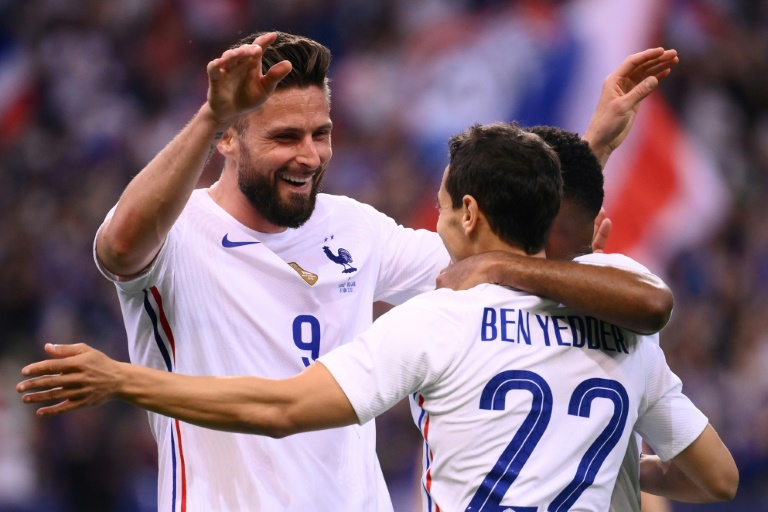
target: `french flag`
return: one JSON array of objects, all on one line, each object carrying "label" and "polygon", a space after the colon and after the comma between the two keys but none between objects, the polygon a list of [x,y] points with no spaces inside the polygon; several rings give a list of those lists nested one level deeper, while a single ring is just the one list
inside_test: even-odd
[{"label": "french flag", "polygon": [[[701,241],[716,229],[725,216],[730,200],[720,172],[708,150],[690,137],[660,93],[656,90],[642,103],[632,131],[626,141],[612,156],[605,169],[605,207],[614,225],[605,251],[625,253],[657,272],[663,275],[665,266],[676,253]],[[574,2],[569,8],[570,23],[579,31],[579,39],[589,57],[574,80],[561,125],[582,133],[597,102],[603,79],[627,56],[643,49],[658,46],[656,35],[661,28],[668,0],[591,0],[586,2]]]},{"label": "french flag", "polygon": [[[583,134],[590,120],[605,78],[629,55],[659,45],[658,36],[667,0],[585,0],[564,3],[557,7],[521,2],[491,13],[480,14],[450,24],[445,21],[422,34],[411,48],[406,73],[413,77],[406,96],[405,125],[424,148],[436,148],[442,158],[447,153],[446,138],[474,123],[518,120],[522,125],[550,124]],[[707,150],[692,140],[658,90],[644,100],[629,137],[611,157],[605,169],[606,209],[614,225],[605,251],[625,253],[662,275],[670,258],[683,249],[696,243],[715,230],[728,208],[729,199],[719,171]],[[434,192],[429,191],[422,207],[407,223],[412,226],[435,229]],[[444,35],[445,26],[451,26],[454,39]],[[420,47],[429,48],[429,54],[419,55]]]}]

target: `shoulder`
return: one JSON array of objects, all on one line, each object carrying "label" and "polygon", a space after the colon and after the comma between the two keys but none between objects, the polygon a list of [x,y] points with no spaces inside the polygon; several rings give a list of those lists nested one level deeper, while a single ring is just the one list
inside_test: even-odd
[{"label": "shoulder", "polygon": [[604,253],[593,253],[580,256],[573,260],[577,262],[595,265],[623,268],[645,273],[651,273],[649,269],[633,259],[625,255],[618,253],[612,253],[608,254]]},{"label": "shoulder", "polygon": [[321,212],[343,210],[376,211],[373,207],[347,196],[332,194],[321,193],[317,195],[316,209]]},{"label": "shoulder", "polygon": [[455,325],[461,325],[468,316],[476,315],[476,312],[497,304],[512,305],[521,309],[541,309],[549,306],[556,305],[556,303],[530,294],[495,284],[483,283],[470,289],[457,291],[445,288],[430,291],[416,296],[391,311],[403,308],[417,314],[443,317],[448,322]]},{"label": "shoulder", "polygon": [[454,313],[462,310],[462,305],[466,304],[468,294],[464,291],[456,291],[448,289],[438,289],[423,293],[412,298],[391,310],[388,314],[399,317],[410,316],[436,316],[443,317],[451,323],[460,323],[460,320]]},{"label": "shoulder", "polygon": [[366,219],[387,219],[392,222],[395,221],[372,206],[347,196],[321,193],[317,197],[315,215],[324,216],[332,215],[336,216],[355,215],[359,218]]}]

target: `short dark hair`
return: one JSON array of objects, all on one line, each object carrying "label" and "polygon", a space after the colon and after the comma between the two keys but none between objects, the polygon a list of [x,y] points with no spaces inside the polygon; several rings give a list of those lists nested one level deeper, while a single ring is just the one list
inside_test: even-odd
[{"label": "short dark hair", "polygon": [[524,129],[541,137],[557,154],[560,160],[563,182],[563,200],[568,201],[582,208],[589,218],[593,219],[598,215],[604,199],[604,182],[602,170],[599,162],[589,146],[577,133],[550,126],[536,126]]},{"label": "short dark hair", "polygon": [[465,195],[473,196],[487,219],[491,229],[504,242],[522,249],[528,254],[535,254],[543,249],[548,232],[559,209],[562,183],[559,161],[556,153],[537,136],[524,131],[516,124],[497,123],[486,125],[474,125],[464,132],[451,138],[450,143],[449,167],[445,185],[454,209],[459,208]]},{"label": "short dark hair", "polygon": [[[292,71],[282,80],[277,85],[277,89],[302,88],[316,86],[328,91],[328,73],[332,57],[329,49],[318,42],[306,37],[277,31],[277,39],[264,50],[262,61],[262,70],[265,74],[272,66],[284,60],[288,60],[293,66]],[[230,48],[236,48],[243,45],[252,44],[254,40],[269,32],[257,32],[242,39]]]},{"label": "short dark hair", "polygon": [[[291,72],[277,84],[276,90],[284,90],[292,88],[307,88],[313,86],[320,87],[330,103],[330,91],[328,73],[332,57],[329,49],[318,42],[305,37],[277,31],[277,39],[264,50],[262,58],[262,72],[266,73],[272,66],[284,60],[291,62],[292,66]],[[258,32],[247,36],[231,47],[233,49],[246,44],[252,44],[255,39],[269,32]],[[236,132],[243,136],[246,126],[244,118],[240,115],[233,125]]]}]

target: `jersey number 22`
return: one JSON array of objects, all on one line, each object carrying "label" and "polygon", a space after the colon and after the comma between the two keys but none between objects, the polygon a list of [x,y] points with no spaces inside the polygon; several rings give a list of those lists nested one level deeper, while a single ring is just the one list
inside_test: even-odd
[{"label": "jersey number 22", "polygon": [[[528,390],[533,396],[531,409],[521,426],[473,497],[466,511],[479,512],[494,512],[511,509],[516,512],[536,512],[538,507],[501,505],[501,500],[515,480],[547,428],[551,416],[553,399],[550,387],[542,377],[534,372],[521,370],[508,370],[495,375],[486,385],[481,393],[480,408],[487,410],[504,410],[506,394],[512,390]],[[585,380],[578,385],[571,396],[568,414],[588,418],[593,400],[600,398],[611,400],[614,404],[614,411],[607,425],[589,448],[579,463],[576,474],[566,488],[561,491],[549,505],[547,511],[554,512],[567,511],[593,482],[603,462],[619,441],[625,427],[629,405],[628,393],[618,381],[596,378]]]}]

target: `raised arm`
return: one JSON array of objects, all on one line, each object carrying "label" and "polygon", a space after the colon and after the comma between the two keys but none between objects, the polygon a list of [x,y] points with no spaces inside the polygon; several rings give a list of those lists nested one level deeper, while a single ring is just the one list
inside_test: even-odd
[{"label": "raised arm", "polygon": [[102,226],[97,236],[97,254],[102,264],[115,275],[126,277],[137,274],[149,265],[160,249],[168,233],[186,204],[204,168],[218,141],[239,115],[259,107],[270,95],[279,81],[291,71],[291,64],[286,61],[277,64],[262,76],[262,49],[275,41],[276,33],[270,33],[257,38],[254,43],[229,50],[208,64],[209,89],[207,101],[187,125],[129,184],[122,195],[112,218]]},{"label": "raised arm", "polygon": [[487,282],[501,284],[554,300],[573,308],[624,328],[643,334],[652,334],[662,329],[669,319],[673,305],[673,294],[662,280],[651,274],[614,267],[592,265],[569,261],[526,257],[504,252],[489,252],[467,258],[446,268],[437,278],[438,288],[466,289]]},{"label": "raised arm", "polygon": [[618,68],[605,79],[595,112],[583,137],[587,141],[603,168],[612,153],[624,140],[631,129],[641,101],[657,88],[659,81],[670,74],[672,69],[679,61],[676,50],[666,50],[662,48],[653,48],[627,57]]},{"label": "raised arm", "polygon": [[729,451],[710,424],[697,439],[677,456],[667,462],[663,462],[659,457],[644,455],[641,458],[640,480],[642,491],[665,497],[673,500],[694,503],[707,503],[733,500],[738,487],[739,475],[736,465]]},{"label": "raised arm", "polygon": [[121,400],[157,413],[211,429],[262,435],[279,438],[299,432],[337,427],[357,423],[357,417],[348,399],[329,371],[320,363],[313,364],[298,376],[282,380],[266,379],[254,377],[193,377],[166,372],[112,360],[104,354],[84,344],[70,345],[47,345],[45,351],[55,358],[32,364],[22,369],[22,375],[28,379],[17,385],[17,392],[24,393],[23,402],[34,404],[53,401],[58,403],[38,409],[38,416],[56,415],[80,408],[96,406],[110,400]]}]

